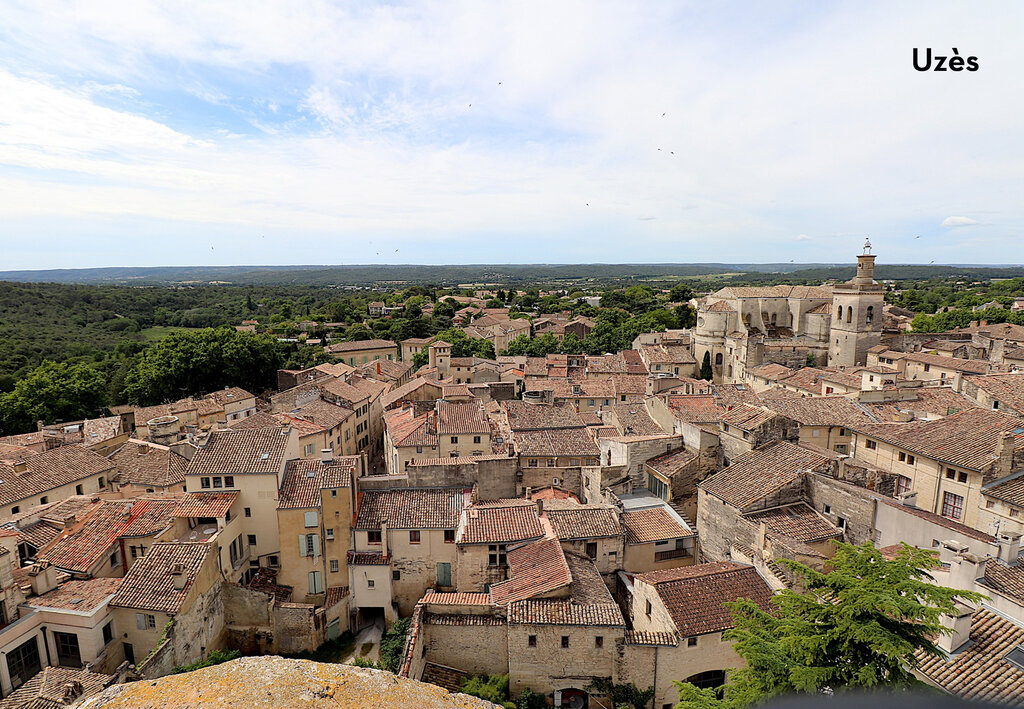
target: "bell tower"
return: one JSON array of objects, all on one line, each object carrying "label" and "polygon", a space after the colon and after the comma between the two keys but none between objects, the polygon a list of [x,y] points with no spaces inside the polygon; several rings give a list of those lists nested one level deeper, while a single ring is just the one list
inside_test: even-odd
[{"label": "bell tower", "polygon": [[857,272],[852,280],[834,286],[828,362],[829,366],[853,366],[866,364],[867,350],[880,343],[882,314],[884,303],[884,287],[874,280],[874,268],[876,255],[871,253],[871,244],[869,238],[865,243],[862,253],[857,256]]}]

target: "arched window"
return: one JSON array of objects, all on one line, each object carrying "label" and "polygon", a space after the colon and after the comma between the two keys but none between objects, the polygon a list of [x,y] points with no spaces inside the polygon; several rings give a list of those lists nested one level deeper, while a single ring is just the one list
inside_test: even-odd
[{"label": "arched window", "polygon": [[717,366],[721,366],[723,362],[723,357],[722,353],[717,353],[715,356],[715,365]]},{"label": "arched window", "polygon": [[866,310],[866,315],[865,322],[870,324],[873,320],[873,306],[868,306]]},{"label": "arched window", "polygon": [[841,305],[839,305],[837,309],[836,318],[837,316],[837,321],[841,321],[842,319],[842,315],[843,309]]},{"label": "arched window", "polygon": [[772,313],[771,318],[771,323],[772,327],[776,327],[777,323],[777,314]]},{"label": "arched window", "polygon": [[853,318],[853,310],[851,305],[847,309],[847,314],[846,321],[847,323],[851,323]]},{"label": "arched window", "polygon": [[710,670],[693,675],[685,680],[700,689],[707,688],[715,688],[725,685],[725,670]]}]

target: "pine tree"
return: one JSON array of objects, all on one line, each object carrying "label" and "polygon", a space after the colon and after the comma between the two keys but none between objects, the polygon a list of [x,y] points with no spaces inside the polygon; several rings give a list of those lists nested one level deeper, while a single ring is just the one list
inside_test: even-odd
[{"label": "pine tree", "polygon": [[704,355],[699,375],[699,378],[710,381],[713,379],[713,372],[711,362],[710,351],[706,351]]}]

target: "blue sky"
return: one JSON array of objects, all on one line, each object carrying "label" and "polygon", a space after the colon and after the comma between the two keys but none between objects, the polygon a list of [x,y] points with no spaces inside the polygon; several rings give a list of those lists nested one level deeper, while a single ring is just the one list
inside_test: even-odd
[{"label": "blue sky", "polygon": [[[966,3],[832,2],[576,2],[298,3],[0,2],[0,269],[149,265],[360,263],[848,261],[869,233],[882,262],[1024,263],[1024,131],[1024,6],[1017,2]],[[979,57],[979,72],[918,73],[910,65],[913,46]]]}]

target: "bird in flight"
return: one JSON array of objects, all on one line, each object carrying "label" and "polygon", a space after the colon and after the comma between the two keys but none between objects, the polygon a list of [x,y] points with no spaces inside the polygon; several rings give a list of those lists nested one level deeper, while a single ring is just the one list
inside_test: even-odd
[{"label": "bird in flight", "polygon": [[919,239],[921,238],[920,235],[916,235],[915,238],[915,239]]}]

